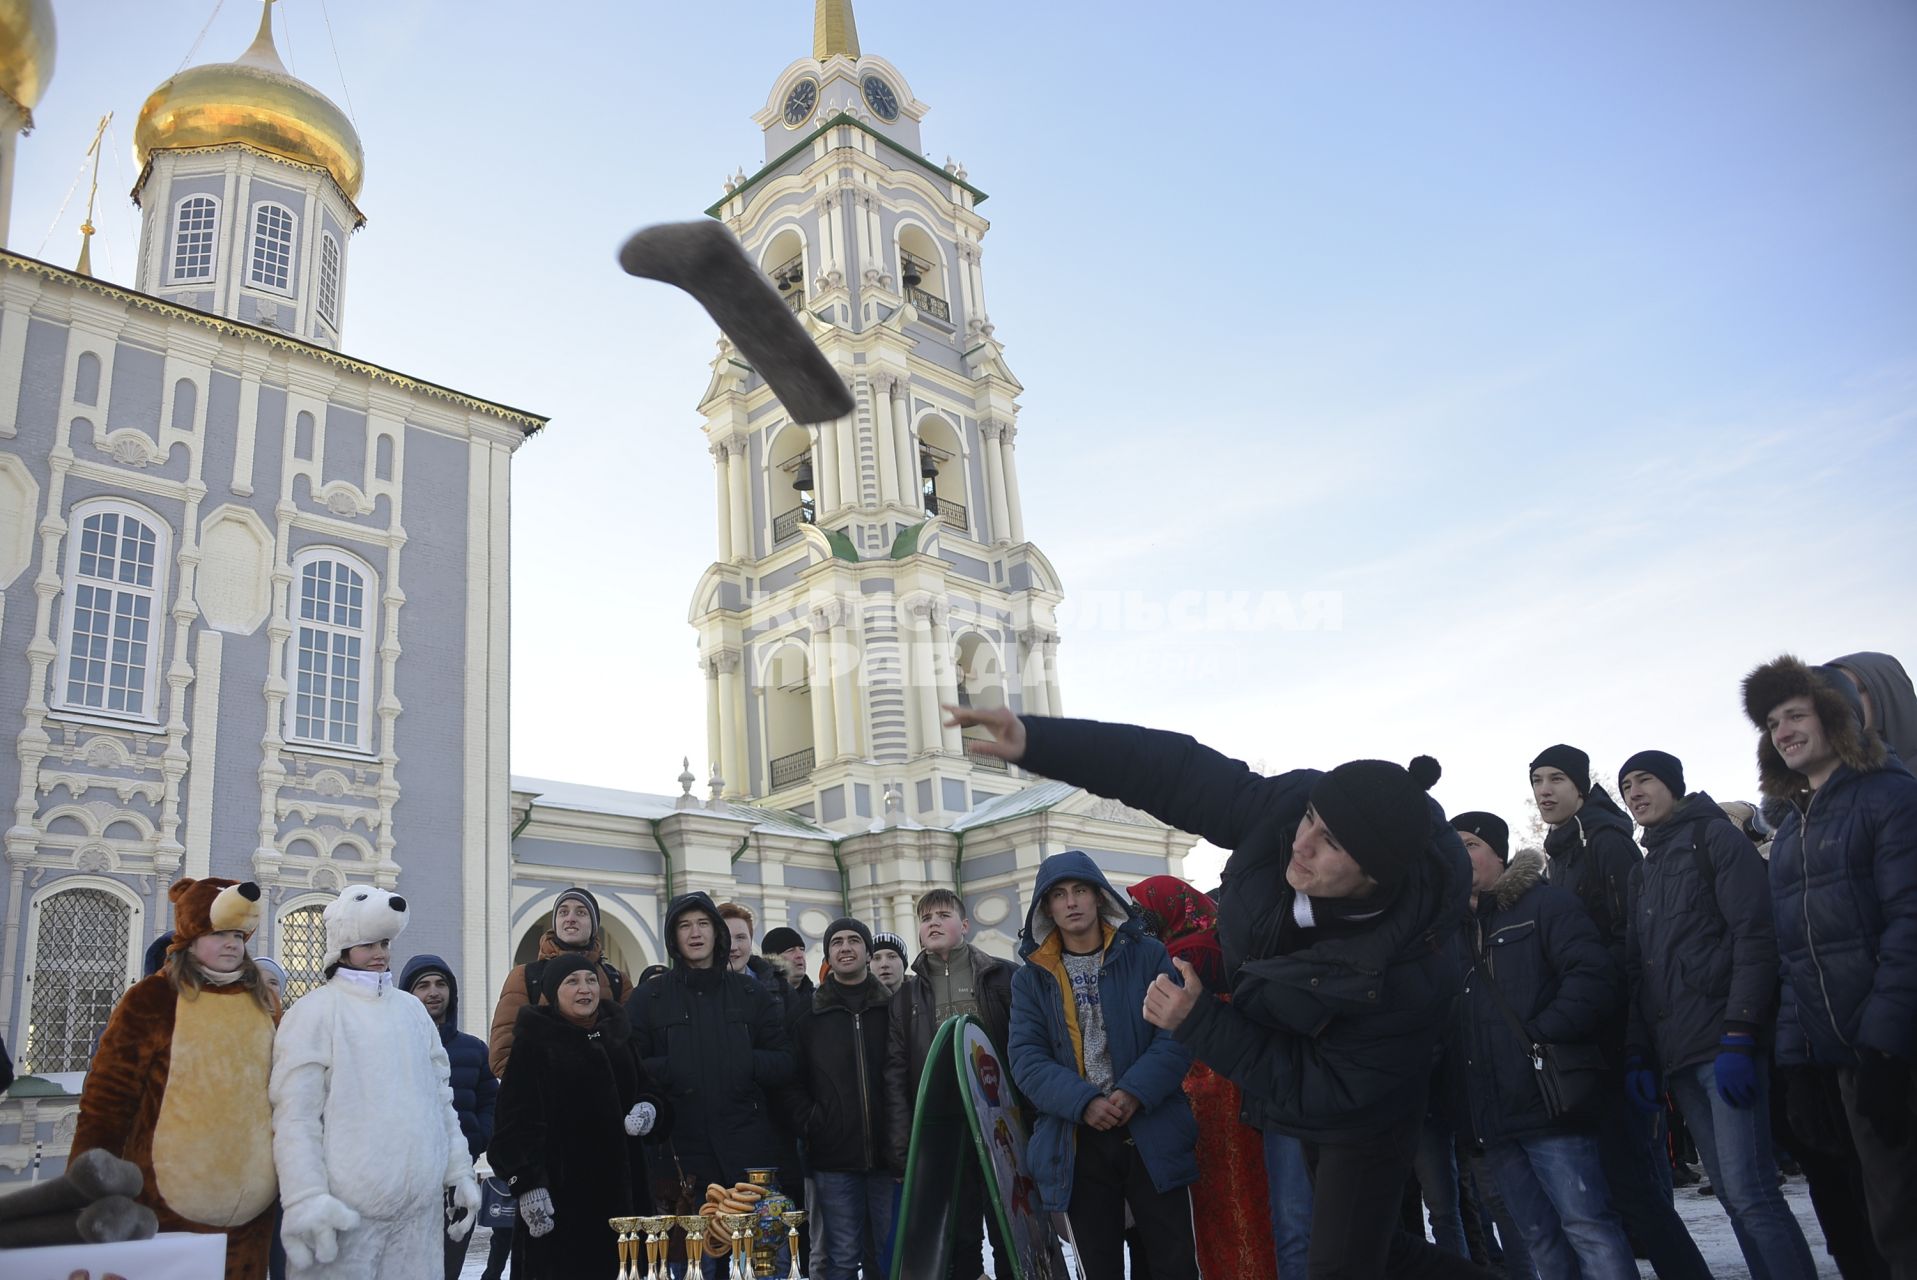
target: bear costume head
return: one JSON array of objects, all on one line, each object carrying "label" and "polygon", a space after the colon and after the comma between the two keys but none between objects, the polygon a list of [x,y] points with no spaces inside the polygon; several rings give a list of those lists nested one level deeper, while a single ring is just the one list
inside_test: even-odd
[{"label": "bear costume head", "polygon": [[261,890],[256,883],[217,878],[187,879],[174,883],[167,892],[174,910],[174,934],[168,949],[169,953],[183,951],[197,938],[216,932],[239,930],[250,939],[261,921]]},{"label": "bear costume head", "polygon": [[408,907],[404,897],[373,886],[349,886],[321,912],[326,931],[326,951],[322,966],[330,966],[340,961],[345,951],[351,947],[386,939],[396,939],[408,922]]}]

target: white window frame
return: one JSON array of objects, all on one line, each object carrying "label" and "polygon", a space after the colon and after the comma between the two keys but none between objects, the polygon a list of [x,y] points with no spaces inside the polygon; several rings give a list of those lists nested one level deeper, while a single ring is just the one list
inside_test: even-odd
[{"label": "white window frame", "polygon": [[[168,280],[170,284],[210,284],[216,281],[219,253],[220,198],[206,193],[189,193],[174,203],[172,233],[168,249]],[[205,232],[207,236],[207,263],[204,275],[180,275],[180,257],[182,234],[182,221],[187,204],[202,200],[207,201],[211,209],[211,220]]]},{"label": "white window frame", "polygon": [[343,260],[340,244],[331,232],[322,232],[319,254],[319,266],[317,290],[317,303],[320,316],[329,326],[338,330],[339,297]]},{"label": "white window frame", "polygon": [[[335,893],[301,893],[283,904],[275,914],[273,936],[274,957],[287,967],[289,984],[307,977],[305,969],[296,970],[287,964],[289,958],[285,927],[287,917],[304,910],[318,910],[335,900]],[[302,992],[282,991],[283,1002],[289,1004],[299,996],[326,984],[322,971],[314,970],[318,978]]]},{"label": "white window frame", "polygon": [[[288,620],[291,628],[287,650],[285,676],[288,692],[284,709],[283,735],[289,746],[365,754],[372,752],[372,719],[377,658],[376,642],[379,592],[377,575],[364,559],[336,546],[318,546],[301,551],[293,560],[293,583],[288,595]],[[329,673],[321,673],[330,686],[323,696],[329,707],[321,713],[330,730],[320,735],[300,731],[302,686],[301,660],[306,651],[305,640],[308,631],[340,639],[358,639],[357,691],[353,699],[355,736],[350,742],[330,737],[332,691]],[[307,568],[326,561],[349,569],[361,577],[360,623],[357,627],[330,621],[318,623],[302,617]]]},{"label": "white window frame", "polygon": [[[264,200],[253,204],[249,224],[246,277],[247,286],[290,297],[294,294],[297,281],[297,250],[299,231],[299,215],[286,205],[278,201]],[[258,256],[261,245],[260,217],[268,209],[276,210],[285,216],[288,221],[285,243],[286,259],[285,269],[286,283],[282,285],[260,278]]]},{"label": "white window frame", "polygon": [[33,985],[38,968],[41,910],[47,901],[63,892],[86,889],[101,891],[119,900],[130,909],[127,953],[122,958],[124,984],[129,987],[140,978],[140,960],[148,943],[145,932],[145,907],[136,893],[126,885],[110,878],[83,873],[61,876],[50,881],[34,892],[28,904],[25,946],[28,968],[20,995],[17,1058],[24,1060],[27,1051],[39,1047],[30,1042],[30,1025],[37,988]]},{"label": "white window frame", "polygon": [[[90,499],[76,504],[69,512],[62,594],[60,641],[56,662],[53,706],[63,711],[148,724],[160,723],[158,678],[168,616],[165,601],[172,529],[149,509],[118,499]],[[88,705],[70,698],[70,670],[74,649],[74,627],[79,587],[109,580],[79,577],[87,523],[91,518],[109,513],[137,521],[151,530],[155,541],[152,585],[141,586],[112,581],[111,617],[118,618],[121,594],[148,599],[148,633],[142,682],[143,706],[139,712]]]}]

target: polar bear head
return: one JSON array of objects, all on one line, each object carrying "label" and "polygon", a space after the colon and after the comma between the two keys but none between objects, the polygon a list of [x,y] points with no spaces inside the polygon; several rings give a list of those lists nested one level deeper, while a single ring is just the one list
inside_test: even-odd
[{"label": "polar bear head", "polygon": [[376,887],[348,885],[322,912],[327,944],[324,965],[331,965],[340,960],[344,951],[351,947],[384,939],[395,939],[408,922],[408,906],[404,897]]}]

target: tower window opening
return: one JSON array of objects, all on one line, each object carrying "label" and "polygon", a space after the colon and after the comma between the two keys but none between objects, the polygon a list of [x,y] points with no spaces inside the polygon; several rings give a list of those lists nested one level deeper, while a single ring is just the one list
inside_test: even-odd
[{"label": "tower window opening", "polygon": [[796,313],[804,310],[805,299],[803,259],[801,254],[771,269],[769,273],[771,280],[790,310]]},{"label": "tower window opening", "polygon": [[321,243],[318,294],[318,303],[321,316],[331,326],[338,328],[338,298],[340,278],[340,250],[337,240],[330,234],[323,235]]},{"label": "tower window opening", "polygon": [[290,292],[295,220],[291,211],[282,206],[268,203],[257,206],[255,211],[253,241],[249,283],[282,292]]},{"label": "tower window opening", "polygon": [[213,198],[206,196],[192,196],[180,202],[176,216],[172,270],[173,283],[208,281],[214,273],[214,254],[217,220],[217,205]]},{"label": "tower window opening", "polygon": [[791,486],[799,500],[798,506],[789,509],[774,518],[773,539],[775,546],[797,535],[801,524],[817,524],[817,517],[815,480],[811,454],[807,451],[782,469],[782,473],[792,475]]}]

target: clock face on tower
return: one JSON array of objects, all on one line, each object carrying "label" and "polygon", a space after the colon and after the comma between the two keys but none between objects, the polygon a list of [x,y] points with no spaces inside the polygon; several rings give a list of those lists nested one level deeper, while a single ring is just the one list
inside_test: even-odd
[{"label": "clock face on tower", "polygon": [[897,120],[900,108],[896,94],[884,79],[876,75],[867,75],[861,85],[866,105],[882,120],[889,123]]},{"label": "clock face on tower", "polygon": [[783,120],[787,128],[796,128],[810,118],[817,104],[819,90],[817,81],[806,77],[794,85],[786,97],[783,109]]}]

